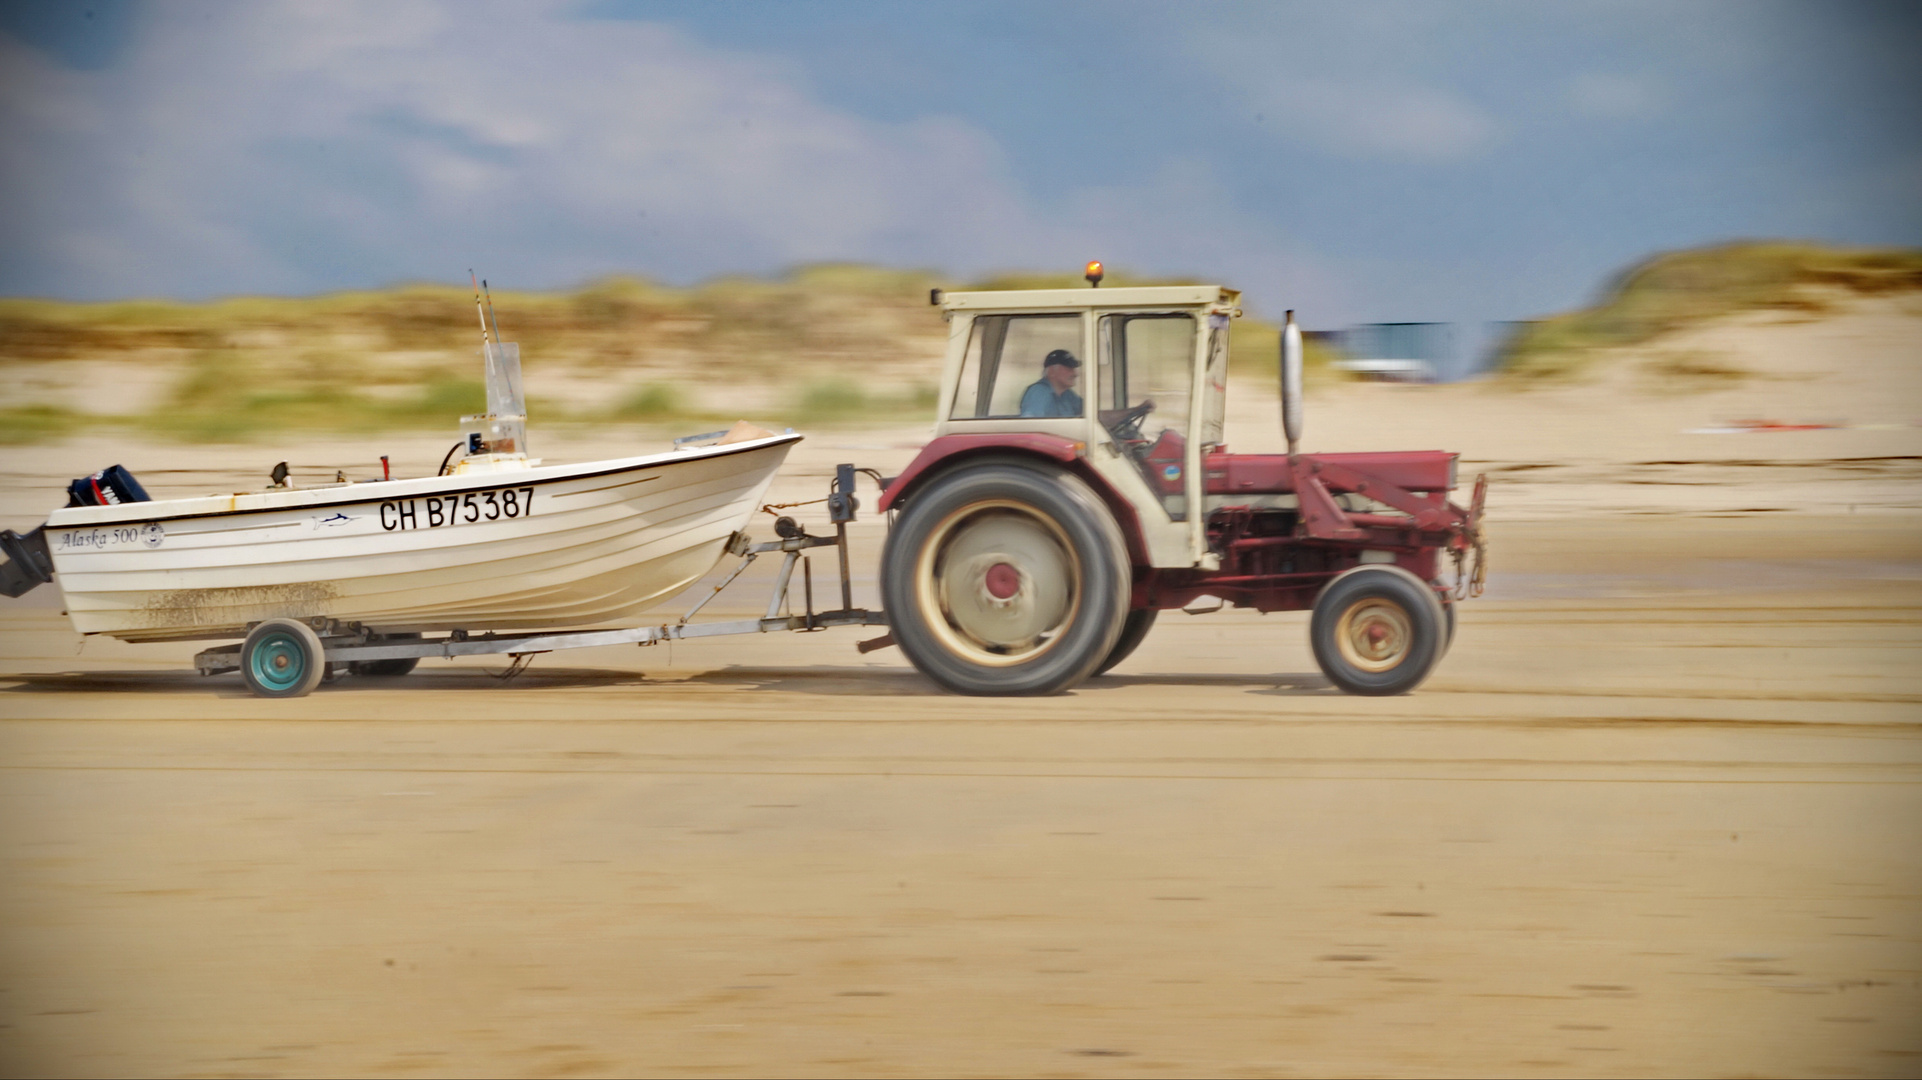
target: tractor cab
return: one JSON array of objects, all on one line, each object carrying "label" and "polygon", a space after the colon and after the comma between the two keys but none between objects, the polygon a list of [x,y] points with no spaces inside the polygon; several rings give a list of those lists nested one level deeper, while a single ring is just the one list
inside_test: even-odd
[{"label": "tractor cab", "polygon": [[1223,440],[1230,320],[1240,314],[1238,292],[1215,285],[946,293],[938,299],[951,328],[936,437],[1039,435],[1063,438],[1132,507],[1150,566],[1214,568],[1200,519],[1191,509],[1202,504],[1203,461]]}]

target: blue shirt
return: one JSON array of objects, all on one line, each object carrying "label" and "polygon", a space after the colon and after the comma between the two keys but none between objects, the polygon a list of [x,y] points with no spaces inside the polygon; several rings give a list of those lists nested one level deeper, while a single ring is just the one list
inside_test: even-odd
[{"label": "blue shirt", "polygon": [[1081,398],[1074,390],[1070,389],[1056,393],[1051,383],[1044,377],[1026,389],[1020,402],[1020,415],[1024,417],[1081,417],[1083,413],[1083,403]]}]

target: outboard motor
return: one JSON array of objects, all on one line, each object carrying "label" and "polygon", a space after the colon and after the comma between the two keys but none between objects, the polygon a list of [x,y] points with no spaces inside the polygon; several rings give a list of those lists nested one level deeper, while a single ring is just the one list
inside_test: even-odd
[{"label": "outboard motor", "polygon": [[118,505],[152,500],[132,475],[123,466],[116,464],[95,474],[72,481],[68,487],[69,497],[68,507],[100,505]]},{"label": "outboard motor", "polygon": [[[23,535],[10,530],[0,530],[0,552],[7,560],[0,565],[0,595],[18,597],[38,586],[52,581],[54,571],[43,525]],[[89,476],[73,480],[68,487],[68,507],[115,505],[151,501],[151,497],[123,466],[115,465]]]}]

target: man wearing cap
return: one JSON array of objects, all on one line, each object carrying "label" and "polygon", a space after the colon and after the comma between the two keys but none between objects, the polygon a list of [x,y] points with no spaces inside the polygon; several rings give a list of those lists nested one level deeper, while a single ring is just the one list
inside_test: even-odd
[{"label": "man wearing cap", "polygon": [[1081,397],[1072,389],[1078,377],[1079,361],[1066,349],[1055,349],[1047,354],[1044,360],[1043,377],[1027,388],[1021,400],[1020,415],[1024,417],[1079,417],[1083,415],[1083,403]]}]

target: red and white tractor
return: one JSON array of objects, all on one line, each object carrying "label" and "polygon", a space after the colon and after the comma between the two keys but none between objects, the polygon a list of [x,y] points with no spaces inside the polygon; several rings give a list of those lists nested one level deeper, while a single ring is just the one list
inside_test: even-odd
[{"label": "red and white tractor", "polygon": [[[1478,480],[1467,509],[1450,502],[1458,456],[1445,451],[1300,454],[1302,342],[1291,311],[1282,332],[1282,409],[1289,454],[1230,454],[1223,440],[1231,321],[1240,315],[1239,292],[1214,285],[931,293],[951,327],[934,437],[903,472],[887,481],[878,508],[897,513],[882,555],[880,581],[892,639],[921,671],[949,690],[971,694],[1047,694],[1067,689],[1120,663],[1144,640],[1162,609],[1189,608],[1206,598],[1263,612],[1311,609],[1310,638],[1319,667],[1333,684],[1353,694],[1385,695],[1411,691],[1430,673],[1452,643],[1456,602],[1478,591],[1484,571],[1480,522],[1486,479]],[[1455,581],[1442,582],[1444,552],[1454,562]]]}]

